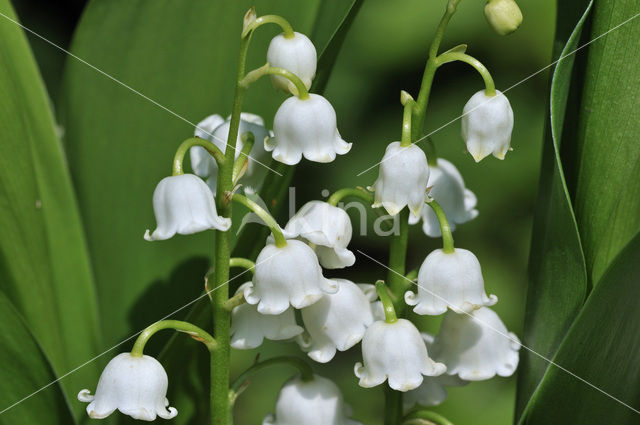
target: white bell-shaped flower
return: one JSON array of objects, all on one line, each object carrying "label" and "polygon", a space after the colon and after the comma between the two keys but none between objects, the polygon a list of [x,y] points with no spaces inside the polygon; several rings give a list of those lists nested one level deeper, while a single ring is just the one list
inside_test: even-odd
[{"label": "white bell-shaped flower", "polygon": [[294,165],[301,161],[302,156],[311,161],[325,163],[333,161],[337,154],[346,154],[353,146],[342,139],[338,130],[336,114],[331,104],[322,96],[311,93],[307,99],[301,99],[295,96],[290,97],[284,101],[276,113],[274,120],[273,137],[264,140],[264,148],[271,153],[274,159],[288,165]]},{"label": "white bell-shaped flower", "polygon": [[[283,34],[278,35],[271,40],[267,53],[267,62],[272,66],[285,69],[293,73],[301,79],[308,90],[316,73],[317,61],[317,55],[315,47],[308,37],[298,32],[294,32],[294,36],[290,38],[286,38]],[[272,82],[277,89],[288,91],[294,94],[298,94],[294,84],[287,79],[283,77],[275,75],[271,75]]]},{"label": "white bell-shaped flower", "polygon": [[257,257],[255,271],[252,284],[247,285],[244,290],[245,299],[249,304],[256,305],[260,314],[277,315],[284,313],[290,305],[298,309],[309,306],[316,302],[326,293],[335,293],[338,289],[337,283],[324,277],[316,255],[310,247],[302,241],[294,240],[288,240],[286,246],[280,247],[270,244],[266,245]]},{"label": "white bell-shaped flower", "polygon": [[[448,161],[443,159],[438,159],[435,166],[430,166],[430,175],[428,185],[430,189],[429,196],[437,201],[444,211],[452,231],[454,231],[457,224],[462,224],[477,217],[478,212],[475,208],[477,204],[477,199],[474,193],[465,187],[464,181],[460,173],[454,165]],[[423,230],[427,236],[434,237],[441,237],[441,229],[436,215],[430,207],[426,206],[422,211],[421,218],[423,222]],[[411,215],[409,219],[411,224],[417,223],[419,219]]]},{"label": "white bell-shaped flower", "polygon": [[[261,164],[269,157],[264,148],[264,140],[270,133],[265,127],[264,120],[258,115],[242,112],[235,148],[235,158],[238,158],[244,145],[241,139],[242,133],[251,132],[254,136],[254,144],[249,154],[247,169],[242,179],[245,185],[256,189],[261,183],[269,168]],[[195,130],[195,136],[212,142],[224,153],[229,132],[231,116],[224,120],[220,115],[211,115],[198,124]],[[211,190],[215,193],[217,177],[217,164],[211,155],[202,147],[195,146],[190,149],[191,164],[195,174],[202,178],[206,178]]]},{"label": "white bell-shaped flower", "polygon": [[231,219],[218,216],[213,194],[205,182],[193,174],[183,174],[164,178],[158,184],[153,195],[153,204],[157,227],[152,234],[148,229],[143,237],[148,241],[169,239],[177,233],[185,235],[195,233],[209,229],[216,229],[227,232],[231,225]]},{"label": "white bell-shaped flower", "polygon": [[390,215],[396,215],[407,205],[415,218],[419,216],[425,202],[425,197],[430,173],[425,153],[419,147],[414,144],[404,147],[398,141],[389,144],[380,163],[378,178],[370,190],[375,190],[373,208],[383,206]]},{"label": "white bell-shaped flower", "polygon": [[448,365],[447,374],[458,375],[461,379],[469,381],[476,381],[489,379],[497,375],[505,377],[512,375],[516,370],[519,359],[518,352],[520,348],[520,341],[516,335],[509,332],[497,314],[489,308],[484,307],[467,314],[456,314],[450,311],[444,316],[439,333],[435,337],[432,347],[432,356]]},{"label": "white bell-shaped flower", "polygon": [[154,421],[157,415],[164,419],[170,419],[176,416],[178,412],[174,407],[168,407],[169,403],[166,397],[168,382],[167,374],[161,364],[155,358],[144,355],[136,358],[129,353],[121,353],[112,359],[107,365],[100,376],[95,395],[91,395],[89,390],[85,389],[81,390],[78,395],[78,401],[89,403],[86,409],[89,416],[94,419],[104,419],[116,410],[135,419],[147,421]]},{"label": "white bell-shaped flower", "polygon": [[466,144],[468,150],[477,163],[491,153],[497,158],[503,159],[510,148],[511,137],[514,121],[513,111],[507,98],[498,90],[494,96],[489,96],[482,90],[473,95],[464,107],[462,118],[462,137]]},{"label": "white bell-shaped flower", "polygon": [[301,207],[295,215],[289,220],[283,232],[287,238],[300,238],[312,244],[322,266],[329,269],[334,269],[347,267],[355,264],[355,255],[347,248],[352,236],[352,226],[348,214],[342,209],[322,201],[310,201]]},{"label": "white bell-shaped flower", "polygon": [[[465,386],[468,382],[461,379],[455,375],[442,374],[436,377],[425,377],[421,385],[417,388],[406,392],[403,397],[403,404],[405,409],[409,409],[415,405],[419,405],[428,407],[442,404],[447,399],[447,387]],[[425,333],[421,333],[427,347],[428,351],[432,350],[431,346],[434,339],[432,335]]]},{"label": "white bell-shaped flower", "polygon": [[361,341],[367,327],[374,322],[371,303],[377,296],[374,285],[357,285],[350,281],[342,279],[334,279],[340,289],[334,294],[327,294],[314,304],[301,310],[301,314],[307,333],[298,339],[303,349],[308,352],[309,357],[318,362],[323,363],[329,362],[335,356],[336,350],[346,351]]},{"label": "white bell-shaped flower", "polygon": [[469,312],[484,306],[494,305],[498,300],[495,295],[487,296],[484,287],[484,282],[479,261],[473,253],[464,249],[455,248],[453,253],[447,253],[440,249],[435,250],[427,256],[420,268],[418,276],[418,295],[411,291],[405,292],[405,302],[409,305],[414,306],[414,312],[423,315],[439,315],[446,312],[448,308],[458,313]]},{"label": "white bell-shaped flower", "polygon": [[[263,315],[258,312],[256,306],[247,303],[243,303],[232,310],[231,329],[231,347],[238,349],[252,349],[261,345],[264,339],[275,340],[286,340],[294,337],[302,333],[304,329],[297,325],[293,309],[289,308],[279,315]],[[252,283],[248,282],[239,287],[235,294],[244,292],[245,288]]]},{"label": "white bell-shaped flower", "polygon": [[391,324],[384,321],[377,321],[367,328],[362,341],[363,364],[359,362],[354,366],[355,375],[360,378],[359,385],[366,388],[372,387],[382,384],[386,379],[392,389],[405,392],[419,387],[423,380],[423,376],[438,376],[445,372],[446,368],[444,364],[435,362],[430,358],[425,344],[417,328],[409,321],[405,319],[399,319]]},{"label": "white bell-shaped flower", "polygon": [[285,383],[278,396],[275,409],[275,415],[267,415],[261,425],[362,425],[361,423],[350,419],[351,409],[344,401],[341,391],[331,380],[314,374],[314,379],[305,382],[298,375]]}]

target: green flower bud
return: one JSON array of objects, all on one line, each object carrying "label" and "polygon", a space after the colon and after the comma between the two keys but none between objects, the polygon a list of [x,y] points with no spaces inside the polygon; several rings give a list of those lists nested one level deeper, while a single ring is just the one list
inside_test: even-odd
[{"label": "green flower bud", "polygon": [[485,6],[484,11],[487,20],[494,30],[501,35],[507,35],[513,32],[519,27],[523,20],[523,16],[517,4],[514,0],[489,0]]}]

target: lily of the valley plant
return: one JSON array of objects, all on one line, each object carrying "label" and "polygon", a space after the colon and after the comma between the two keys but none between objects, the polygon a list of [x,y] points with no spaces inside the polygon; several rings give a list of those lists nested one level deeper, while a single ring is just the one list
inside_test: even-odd
[{"label": "lily of the valley plant", "polygon": [[[437,157],[433,143],[422,136],[430,90],[438,68],[456,60],[467,63],[480,73],[485,85],[462,108],[461,134],[471,158],[479,162],[490,154],[502,160],[509,150],[514,119],[508,99],[496,89],[489,71],[461,45],[440,53],[440,42],[460,0],[449,0],[429,51],[421,87],[415,98],[405,91],[400,94],[404,110],[400,141],[390,141],[380,161],[378,178],[367,188],[342,188],[324,201],[307,202],[283,227],[250,196],[263,184],[269,158],[291,166],[304,160],[327,164],[350,151],[352,144],[342,139],[337,125],[342,121],[327,98],[309,91],[318,66],[316,49],[308,37],[295,31],[283,17],[272,15],[257,17],[253,8],[244,17],[238,75],[231,116],[211,115],[199,124],[194,135],[178,147],[173,163],[173,175],[160,180],[152,198],[158,228],[143,235],[156,244],[173,236],[213,230],[215,237],[214,265],[206,283],[212,307],[212,333],[183,321],[163,320],[141,332],[130,353],[119,353],[106,367],[93,393],[85,388],[78,395],[91,418],[105,418],[117,410],[138,420],[171,419],[179,413],[166,398],[169,380],[160,362],[142,353],[146,343],[159,329],[175,329],[203,343],[211,355],[211,422],[224,425],[233,423],[233,404],[252,375],[267,367],[287,362],[300,372],[283,385],[272,413],[265,412],[264,424],[331,425],[358,424],[336,384],[312,371],[312,362],[330,363],[337,352],[361,347],[362,361],[354,365],[354,377],[363,388],[378,387],[385,389],[385,425],[408,423],[451,423],[428,408],[446,401],[448,387],[515,373],[520,343],[491,308],[499,299],[485,286],[480,261],[484,255],[454,246],[452,231],[478,215],[476,196],[465,187],[464,178],[450,161]],[[347,269],[357,261],[349,246],[353,225],[339,202],[352,196],[399,225],[389,240],[390,251],[387,276],[375,282],[353,282],[346,277],[328,279],[323,269]],[[262,248],[255,260],[231,257],[230,231],[232,204],[237,203],[254,212],[272,233],[267,239],[253,241]],[[279,356],[257,362],[232,381],[230,374],[231,347],[241,350],[259,347],[264,340],[295,340],[309,358]],[[272,132],[262,118],[242,110],[246,91],[263,76],[270,76],[275,88],[291,94],[274,113]],[[424,262],[411,272],[405,268],[409,224],[420,223],[427,237],[442,238],[442,248],[424,254]],[[485,12],[488,22],[500,35],[514,31],[523,19],[514,0],[489,0]],[[264,66],[248,71],[244,69],[252,34],[264,24],[277,24],[283,31],[270,42]],[[425,334],[409,319],[418,315],[445,315],[437,335]],[[231,267],[244,268],[248,277],[231,298],[228,286]],[[183,158],[190,153],[192,173],[183,171]]]}]

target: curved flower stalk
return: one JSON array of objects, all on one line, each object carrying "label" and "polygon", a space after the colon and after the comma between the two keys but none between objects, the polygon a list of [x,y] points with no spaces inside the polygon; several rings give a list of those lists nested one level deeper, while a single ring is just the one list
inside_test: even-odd
[{"label": "curved flower stalk", "polygon": [[[454,375],[443,374],[436,377],[425,377],[422,384],[418,388],[406,392],[403,398],[403,404],[405,410],[409,409],[415,405],[419,405],[427,407],[440,405],[447,399],[447,392],[446,387],[455,387],[467,385],[469,383]],[[425,333],[420,333],[427,347],[428,351],[432,351],[432,345],[434,338],[432,335]]]},{"label": "curved flower stalk", "polygon": [[169,239],[176,234],[191,234],[210,229],[226,231],[231,227],[231,219],[218,216],[213,195],[207,184],[193,174],[183,174],[167,177],[161,180],[154,191],[153,200],[153,205],[157,223],[157,228],[152,234],[148,229],[143,237],[148,241]]},{"label": "curved flower stalk", "polygon": [[390,215],[396,215],[407,205],[414,217],[419,217],[424,204],[427,185],[429,178],[429,168],[425,153],[416,145],[401,146],[401,142],[394,142],[389,144],[380,163],[378,178],[370,189],[375,190],[373,208],[383,206]]},{"label": "curved flower stalk", "polygon": [[520,341],[517,336],[508,330],[495,312],[489,308],[483,307],[469,314],[456,314],[449,311],[444,317],[441,327],[432,344],[432,355],[437,359],[447,364],[447,373],[451,375],[458,375],[462,380],[473,381],[486,380],[498,375],[504,377],[512,375],[516,370],[519,360]]},{"label": "curved flower stalk", "polygon": [[417,328],[409,321],[405,319],[399,319],[392,323],[381,321],[374,322],[366,331],[362,342],[363,364],[359,362],[355,364],[354,369],[356,376],[360,378],[359,385],[366,388],[377,386],[388,380],[388,384],[392,389],[405,392],[419,387],[423,381],[423,376],[438,376],[446,372],[446,366],[431,359],[424,342]]},{"label": "curved flower stalk", "polygon": [[346,351],[361,341],[367,327],[374,322],[371,304],[377,297],[374,285],[358,284],[342,279],[334,279],[340,289],[334,294],[326,294],[318,301],[312,305],[301,310],[301,314],[307,333],[298,338],[301,347],[308,352],[308,356],[317,362],[326,363],[333,359],[337,350]]},{"label": "curved flower stalk", "polygon": [[286,383],[280,391],[276,404],[275,415],[269,415],[263,420],[263,425],[347,425],[362,425],[361,423],[350,419],[351,409],[344,401],[342,394],[337,386],[331,380],[314,374],[312,381],[303,381],[298,375]]},{"label": "curved flower stalk", "polygon": [[[477,206],[477,199],[474,193],[465,187],[464,181],[460,173],[452,163],[446,160],[438,158],[437,165],[431,165],[428,185],[430,189],[429,196],[436,200],[443,209],[448,220],[451,231],[455,230],[456,224],[462,224],[476,218],[478,214]],[[423,208],[420,219],[410,215],[409,220],[411,224],[417,223],[421,218],[423,223],[422,227],[425,234],[430,237],[441,237],[442,235],[437,216],[431,208]]]},{"label": "curved flower stalk", "polygon": [[[251,349],[256,348],[261,345],[264,339],[275,340],[286,340],[294,337],[302,333],[304,329],[296,324],[295,315],[293,309],[289,308],[279,315],[264,315],[259,313],[255,305],[244,303],[232,309],[231,330],[231,347],[238,349]],[[237,289],[236,294],[241,294],[252,282],[246,282]]]},{"label": "curved flower stalk", "polygon": [[441,249],[435,250],[428,255],[421,266],[418,275],[418,295],[411,291],[405,292],[405,302],[409,305],[414,306],[414,312],[423,315],[439,315],[446,312],[448,308],[458,313],[470,312],[484,306],[494,305],[498,300],[495,295],[487,296],[484,289],[484,283],[480,264],[475,255],[467,250],[455,248],[453,253],[448,253]]},{"label": "curved flower stalk", "polygon": [[462,137],[466,143],[467,149],[477,163],[490,154],[499,159],[504,159],[506,154],[510,149],[511,135],[514,123],[514,116],[510,103],[504,94],[496,90],[496,94],[492,96],[487,95],[484,89],[473,95],[464,107],[461,123],[462,127]]},{"label": "curved flower stalk", "polygon": [[[317,62],[317,55],[315,47],[309,38],[303,34],[294,31],[292,36],[288,37],[284,34],[278,35],[271,40],[267,53],[267,61],[270,65],[288,70],[299,77],[302,81],[307,89],[309,89],[316,72]],[[287,79],[276,75],[270,75],[275,88],[297,95],[298,91],[294,84]]]},{"label": "curved flower stalk", "polygon": [[177,415],[177,410],[169,405],[166,395],[168,384],[168,379],[165,371],[160,363],[152,357],[145,355],[137,357],[133,356],[129,353],[121,353],[109,362],[102,373],[99,380],[95,395],[91,395],[89,390],[85,389],[81,390],[78,395],[78,401],[90,403],[86,409],[89,416],[94,419],[106,418],[117,409],[122,413],[138,420],[153,421],[158,416],[164,419],[171,419]]},{"label": "curved flower stalk", "polygon": [[257,257],[254,277],[252,283],[245,287],[244,294],[247,303],[257,306],[258,312],[262,314],[278,315],[284,313],[290,305],[296,308],[306,307],[316,302],[326,293],[335,293],[338,289],[337,283],[324,277],[316,255],[308,245],[298,240],[288,240],[286,245],[282,247],[275,245],[266,245]]},{"label": "curved flower stalk", "polygon": [[337,120],[335,111],[330,103],[322,96],[315,94],[309,94],[307,99],[293,96],[285,100],[276,113],[274,120],[273,137],[264,140],[264,149],[271,152],[274,159],[288,165],[294,165],[300,162],[303,156],[308,160],[316,162],[325,163],[333,161],[337,154],[346,154],[350,150],[352,145],[343,140],[337,128]]},{"label": "curved flower stalk", "polygon": [[[258,189],[268,169],[255,161],[263,162],[268,157],[263,145],[263,140],[271,134],[265,127],[264,120],[258,115],[242,112],[235,147],[235,159],[239,156],[244,145],[241,136],[247,132],[252,132],[256,141],[251,149],[249,155],[247,169],[241,180],[247,186]],[[199,123],[195,130],[195,136],[209,141],[215,145],[224,153],[226,149],[226,143],[229,133],[231,116],[224,119],[219,115],[211,115]],[[217,181],[217,173],[218,167],[216,162],[204,148],[199,146],[190,147],[190,155],[191,165],[194,173],[203,179],[207,179],[207,183],[211,189],[215,193]]]},{"label": "curved flower stalk", "polygon": [[352,266],[355,262],[355,255],[347,248],[352,236],[352,226],[348,214],[342,209],[322,201],[310,201],[301,207],[298,211],[289,221],[282,232],[288,239],[299,238],[311,244],[318,257],[320,264],[325,268],[334,269]]}]

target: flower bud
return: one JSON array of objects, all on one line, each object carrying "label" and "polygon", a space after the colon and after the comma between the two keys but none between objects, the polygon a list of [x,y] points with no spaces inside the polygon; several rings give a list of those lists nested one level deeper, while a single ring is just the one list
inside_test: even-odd
[{"label": "flower bud", "polygon": [[350,281],[342,279],[334,279],[340,289],[334,294],[326,294],[318,301],[312,305],[301,310],[302,319],[308,334],[298,338],[300,344],[304,350],[308,352],[309,357],[318,362],[323,363],[329,362],[335,355],[336,351],[346,351],[361,341],[367,327],[373,323],[373,317],[371,303],[377,296],[374,285],[357,285]]},{"label": "flower bud", "polygon": [[523,20],[523,16],[517,4],[514,0],[489,0],[485,6],[484,11],[485,17],[493,29],[500,35],[507,35],[517,30]]},{"label": "flower bud", "polygon": [[462,119],[462,136],[471,155],[478,162],[490,154],[499,159],[503,159],[510,148],[511,136],[514,121],[513,112],[507,98],[498,90],[494,96],[489,96],[482,90],[473,95],[464,107]]},{"label": "flower bud", "polygon": [[283,232],[288,239],[300,238],[309,243],[316,253],[322,267],[330,269],[342,268],[352,266],[355,262],[355,255],[347,248],[352,236],[352,226],[348,214],[340,208],[321,201],[310,201],[301,207],[298,211],[288,222]]},{"label": "flower bud", "polygon": [[398,141],[389,144],[380,163],[379,176],[371,189],[375,191],[373,207],[383,206],[390,215],[397,215],[407,204],[413,216],[418,217],[424,205],[429,174],[429,168],[425,154],[419,147],[414,144],[404,147]]},{"label": "flower bud", "polygon": [[276,404],[275,415],[268,415],[263,421],[262,425],[291,425],[295,424],[314,425],[363,425],[359,422],[349,419],[351,409],[345,402],[339,388],[330,379],[315,375],[311,381],[303,381],[298,375],[286,383],[280,391]]},{"label": "flower bud", "polygon": [[484,306],[494,305],[497,301],[496,295],[487,296],[484,289],[484,283],[479,262],[474,254],[467,250],[455,248],[453,253],[447,253],[440,249],[435,250],[427,256],[420,268],[418,276],[418,295],[411,291],[405,292],[405,302],[411,306],[415,306],[414,312],[423,315],[439,315],[446,312],[448,308],[458,313],[469,312]]},{"label": "flower bud", "polygon": [[373,387],[381,384],[388,379],[389,386],[393,389],[405,392],[419,387],[423,381],[423,376],[438,376],[445,372],[446,366],[441,363],[437,363],[430,358],[425,344],[417,328],[409,321],[405,319],[399,319],[391,324],[384,321],[376,321],[366,330],[362,343],[363,364],[359,362],[354,366],[355,375],[360,378],[359,385],[366,388]]},{"label": "flower bud", "polygon": [[[430,188],[429,196],[436,200],[444,211],[452,231],[456,229],[456,224],[461,224],[471,220],[478,216],[478,212],[475,208],[477,204],[477,199],[474,193],[465,187],[464,181],[460,173],[452,163],[443,159],[437,159],[437,165],[431,165],[428,186]],[[414,225],[421,218],[423,222],[423,231],[427,236],[436,238],[441,236],[441,231],[438,219],[432,208],[424,207],[420,218],[409,216],[409,222]]]},{"label": "flower bud", "polygon": [[97,419],[105,418],[117,409],[122,413],[138,420],[153,421],[158,416],[164,419],[171,419],[177,415],[177,410],[172,407],[167,407],[169,403],[166,397],[168,382],[167,374],[161,364],[155,358],[145,355],[136,358],[129,353],[121,353],[109,362],[100,376],[95,395],[91,395],[89,390],[85,389],[81,390],[78,395],[78,401],[89,403],[86,410],[90,418]]},{"label": "flower bud", "polygon": [[244,293],[247,303],[254,305],[258,304],[257,309],[260,314],[278,315],[284,313],[290,305],[298,309],[309,306],[316,302],[326,293],[337,293],[338,287],[336,283],[324,277],[316,256],[312,249],[305,243],[297,240],[288,240],[285,247],[267,244],[257,257],[253,282],[245,288]]},{"label": "flower bud", "polygon": [[335,111],[330,103],[322,96],[315,94],[310,94],[308,99],[303,99],[293,96],[285,100],[276,113],[274,120],[273,137],[264,140],[264,149],[271,152],[274,159],[288,165],[294,165],[301,161],[302,156],[311,161],[325,163],[333,161],[337,154],[346,154],[353,146],[342,139],[337,128],[337,120]]},{"label": "flower bud", "polygon": [[[263,315],[258,312],[256,306],[247,303],[243,303],[232,310],[231,329],[231,347],[238,349],[251,349],[256,348],[261,345],[264,339],[275,340],[286,340],[294,337],[302,333],[304,329],[296,324],[295,315],[293,309],[289,308],[279,315]],[[239,287],[235,294],[242,293],[252,282],[248,282]]]},{"label": "flower bud", "polygon": [[177,233],[185,235],[195,233],[209,229],[215,229],[227,232],[231,225],[231,219],[218,216],[213,195],[206,183],[192,173],[167,177],[161,180],[154,191],[153,200],[153,205],[157,223],[157,228],[151,235],[148,229],[143,237],[148,241],[169,239]]},{"label": "flower bud", "polygon": [[[278,35],[271,40],[267,53],[267,61],[271,66],[285,69],[293,73],[301,79],[308,90],[316,73],[317,61],[317,55],[315,47],[308,37],[295,31],[293,38],[287,38],[282,34]],[[297,95],[298,94],[294,84],[284,77],[275,75],[271,75],[271,77],[274,87]]]},{"label": "flower bud", "polygon": [[496,374],[503,377],[511,376],[516,370],[519,359],[518,352],[520,348],[520,342],[516,335],[509,332],[497,314],[487,306],[468,314],[456,314],[450,311],[444,316],[439,333],[436,336],[432,345],[432,355],[438,360],[447,364],[447,374],[452,375],[458,375],[462,380],[473,381],[492,379]]}]

